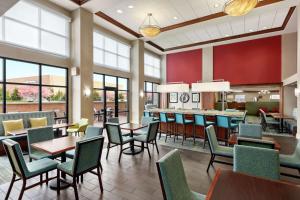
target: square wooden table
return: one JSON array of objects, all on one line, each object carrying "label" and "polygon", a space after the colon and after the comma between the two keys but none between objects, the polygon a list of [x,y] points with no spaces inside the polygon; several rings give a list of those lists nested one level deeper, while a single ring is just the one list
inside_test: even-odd
[{"label": "square wooden table", "polygon": [[226,199],[235,200],[270,200],[299,200],[300,194],[300,187],[296,185],[289,183],[278,181],[269,180],[231,171],[231,170],[221,170],[219,169],[216,174],[208,192],[205,200],[222,200]]},{"label": "square wooden table", "polygon": [[[131,123],[128,123],[120,125],[120,127],[121,129],[130,131],[130,137],[133,137],[134,135],[134,131],[147,127],[149,125],[141,124]],[[130,149],[123,151],[124,154],[133,155],[137,154],[143,151],[143,147],[142,147],[139,149],[135,148],[134,143],[134,141],[131,141],[130,144]]]}]

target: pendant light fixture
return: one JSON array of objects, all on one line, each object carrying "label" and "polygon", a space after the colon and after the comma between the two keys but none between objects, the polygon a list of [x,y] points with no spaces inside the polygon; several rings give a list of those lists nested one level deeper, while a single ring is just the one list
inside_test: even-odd
[{"label": "pendant light fixture", "polygon": [[226,3],[225,2],[224,11],[225,13],[231,16],[240,16],[244,15],[248,13],[255,8],[258,3],[261,0],[231,0]]},{"label": "pendant light fixture", "polygon": [[139,28],[140,33],[145,37],[148,38],[152,38],[158,35],[161,31],[160,27],[159,27],[157,22],[153,16],[152,17],[152,13],[148,13],[147,16],[143,22],[143,23]]}]

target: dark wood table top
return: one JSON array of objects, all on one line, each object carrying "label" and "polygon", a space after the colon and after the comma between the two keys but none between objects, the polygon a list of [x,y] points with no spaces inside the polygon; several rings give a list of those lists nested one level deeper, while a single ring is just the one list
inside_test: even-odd
[{"label": "dark wood table top", "polygon": [[208,192],[206,200],[222,200],[226,199],[235,200],[272,200],[299,200],[300,194],[300,187],[296,185],[289,183],[278,181],[274,181],[270,180],[247,175],[227,170],[221,170],[219,169],[216,174]]},{"label": "dark wood table top", "polygon": [[81,137],[73,136],[65,136],[67,137],[63,137],[50,140],[36,143],[31,144],[32,147],[38,150],[43,151],[52,155],[57,154],[70,150],[74,149],[76,145],[76,142],[82,140],[82,138]]},{"label": "dark wood table top", "polygon": [[[271,137],[264,136],[260,139],[263,140],[274,142],[275,148],[275,149],[279,150],[281,149],[281,145],[273,138]],[[234,145],[238,143],[237,139],[238,135],[236,134],[231,134],[228,140],[228,144],[233,145]]]},{"label": "dark wood table top", "polygon": [[128,123],[120,125],[120,128],[126,130],[134,131],[147,127],[147,125],[132,123]]}]

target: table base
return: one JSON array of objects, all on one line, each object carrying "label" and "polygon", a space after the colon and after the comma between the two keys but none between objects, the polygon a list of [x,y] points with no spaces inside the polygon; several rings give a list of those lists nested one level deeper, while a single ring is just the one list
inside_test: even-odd
[{"label": "table base", "polygon": [[124,154],[129,155],[135,155],[141,153],[143,150],[143,148],[138,148],[134,147],[133,149],[131,148],[129,148],[123,151]]},{"label": "table base", "polygon": [[[50,185],[49,183],[50,189],[55,190],[57,190],[58,189],[57,184],[57,180],[54,180],[50,181]],[[62,181],[60,181],[60,190],[66,189],[71,185]]]}]

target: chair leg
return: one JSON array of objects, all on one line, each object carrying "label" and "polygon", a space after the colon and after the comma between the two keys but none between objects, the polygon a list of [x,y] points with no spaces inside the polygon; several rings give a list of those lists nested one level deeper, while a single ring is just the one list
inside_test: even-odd
[{"label": "chair leg", "polygon": [[161,138],[161,123],[159,123],[159,141]]},{"label": "chair leg", "polygon": [[183,145],[185,140],[186,140],[186,126],[184,125],[183,124],[184,130],[182,142],[182,146]]},{"label": "chair leg", "polygon": [[43,178],[43,174],[40,174],[40,185],[42,185]]},{"label": "chair leg", "polygon": [[195,140],[196,134],[195,136],[196,129],[194,124],[193,127],[193,142],[195,146]]},{"label": "chair leg", "polygon": [[159,153],[158,146],[156,140],[155,141],[154,139],[156,148],[158,155]]},{"label": "chair leg", "polygon": [[23,195],[26,187],[26,179],[23,179],[23,182],[20,194],[18,200],[22,200]]},{"label": "chair leg", "polygon": [[98,179],[100,187],[101,192],[103,193],[103,186],[102,182],[101,175],[99,167],[97,169]]},{"label": "chair leg", "polygon": [[13,176],[8,190],[6,194],[5,199],[6,200],[8,199],[12,188],[15,181],[16,176],[14,173]]},{"label": "chair leg", "polygon": [[101,162],[100,163],[101,174],[103,172],[103,168]]},{"label": "chair leg", "polygon": [[57,195],[60,195],[60,172],[57,168]]},{"label": "chair leg", "polygon": [[107,148],[106,160],[107,158],[108,160],[108,156],[110,148],[110,143],[108,143]]},{"label": "chair leg", "polygon": [[150,143],[146,143],[146,147],[148,152],[149,157],[151,160],[151,153],[150,155],[149,145],[148,144]]},{"label": "chair leg", "polygon": [[205,125],[203,130],[204,134],[204,138],[203,149],[205,149],[206,141],[206,136]]},{"label": "chair leg", "polygon": [[213,163],[214,159],[215,156],[212,154],[210,159],[206,172],[207,170],[207,174],[208,172],[210,167]]},{"label": "chair leg", "polygon": [[119,160],[119,164],[121,159],[123,148],[123,146],[121,144],[120,146],[119,158],[118,162]]},{"label": "chair leg", "polygon": [[81,183],[83,183],[83,173],[80,178],[81,178]]},{"label": "chair leg", "polygon": [[78,200],[79,200],[77,188],[76,181],[76,177],[77,176],[73,177],[73,186],[75,195],[75,199]]},{"label": "chair leg", "polygon": [[49,177],[48,172],[46,172],[46,185],[48,185]]},{"label": "chair leg", "polygon": [[168,133],[168,126],[169,126],[167,122],[166,125],[167,126],[166,128],[166,132],[165,143],[167,141]]}]

